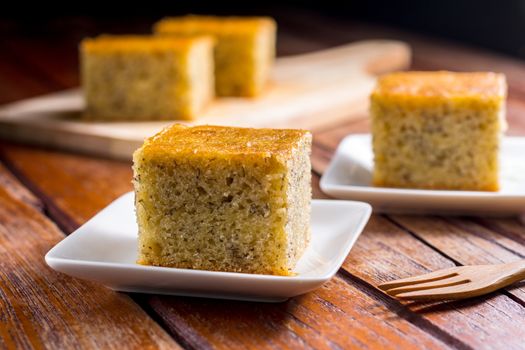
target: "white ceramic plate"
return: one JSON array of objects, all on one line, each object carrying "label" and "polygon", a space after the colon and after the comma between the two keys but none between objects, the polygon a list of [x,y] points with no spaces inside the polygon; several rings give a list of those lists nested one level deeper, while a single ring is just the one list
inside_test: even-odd
[{"label": "white ceramic plate", "polygon": [[497,192],[433,190],[403,189],[372,187],[371,183],[373,164],[373,157],[371,143],[371,136],[367,134],[358,134],[348,136],[341,142],[327,170],[323,175],[320,182],[321,189],[327,194],[337,198],[365,201],[371,204],[375,211],[391,213],[443,214],[466,215],[483,215],[494,216],[517,215],[525,213],[525,138],[519,137],[504,137],[502,141],[501,158],[501,171],[500,176],[501,190]]},{"label": "white ceramic plate", "polygon": [[58,271],[76,277],[99,282],[114,290],[132,292],[182,295],[260,301],[282,301],[315,289],[331,278],[338,270],[369,219],[372,207],[365,203],[348,201],[314,200],[312,204],[312,239],[305,253],[298,263],[295,272],[298,274],[292,277],[206,271],[136,265],[137,253],[137,229],[134,212],[133,193],[128,193],[116,200],[77,230],[60,242],[48,252],[45,258],[48,265]]}]

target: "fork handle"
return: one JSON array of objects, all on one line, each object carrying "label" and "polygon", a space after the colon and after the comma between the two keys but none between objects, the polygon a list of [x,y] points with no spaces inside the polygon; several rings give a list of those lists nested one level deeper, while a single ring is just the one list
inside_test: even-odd
[{"label": "fork handle", "polygon": [[525,259],[523,259],[510,263],[506,264],[509,268],[509,273],[503,280],[506,286],[511,284],[519,281],[525,279]]}]

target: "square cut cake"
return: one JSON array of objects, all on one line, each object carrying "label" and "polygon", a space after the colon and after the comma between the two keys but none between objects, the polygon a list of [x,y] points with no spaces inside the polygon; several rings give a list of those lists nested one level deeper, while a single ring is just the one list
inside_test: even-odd
[{"label": "square cut cake", "polygon": [[178,119],[189,120],[194,119],[201,110],[214,97],[213,56],[213,39],[209,37],[181,38],[169,38],[153,36],[112,36],[104,35],[96,38],[86,39],[81,43],[81,75],[86,104],[86,117],[91,119],[110,120],[151,120]]},{"label": "square cut cake", "polygon": [[139,229],[139,263],[149,265],[208,270],[281,275],[291,275],[295,265],[307,246],[310,235],[311,168],[309,156],[311,145],[311,133],[300,130],[257,129],[210,126],[188,127],[176,124],[146,140],[143,146],[134,153],[134,183],[136,211]]},{"label": "square cut cake", "polygon": [[498,157],[501,137],[505,124],[506,81],[504,75],[487,72],[461,73],[440,71],[438,72],[402,72],[389,74],[380,78],[371,96],[371,117],[374,159],[373,182],[375,186],[432,189],[498,191]]},{"label": "square cut cake", "polygon": [[276,25],[274,20],[267,17],[223,17],[188,15],[188,16],[168,18],[162,20],[155,24],[154,31],[161,35],[189,36],[194,35],[211,35],[216,39],[215,58],[215,72],[216,92],[218,96],[232,96],[251,97],[259,95],[265,86],[275,57]]}]

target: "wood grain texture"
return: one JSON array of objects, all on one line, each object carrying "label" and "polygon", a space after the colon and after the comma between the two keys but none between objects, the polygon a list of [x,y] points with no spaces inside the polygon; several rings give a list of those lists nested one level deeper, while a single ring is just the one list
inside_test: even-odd
[{"label": "wood grain texture", "polygon": [[525,245],[525,226],[524,221],[517,218],[508,218],[494,219],[488,220],[481,218],[477,218],[476,221],[488,228],[499,233],[513,241],[520,243],[521,245]]},{"label": "wood grain texture", "polygon": [[[88,282],[77,280],[55,272],[46,266],[43,257],[46,252],[64,237],[57,227],[34,206],[34,198],[16,182],[9,179],[0,183],[0,254],[2,258],[0,262],[0,346],[13,349],[48,348],[107,348],[120,349],[123,343],[132,348],[177,348],[177,343],[126,295],[110,291],[100,286]],[[11,178],[9,174],[5,175],[5,168],[0,168],[0,179]]]},{"label": "wood grain texture", "polygon": [[39,198],[38,198],[29,190],[25,187],[21,185],[17,178],[6,168],[4,164],[0,160],[0,188],[2,188],[13,198],[18,201],[24,202],[26,204],[33,207],[41,212],[43,209],[43,205]]},{"label": "wood grain texture", "polygon": [[218,349],[269,348],[293,349],[298,348],[333,349],[364,348],[400,348],[404,349],[446,347],[448,339],[441,340],[427,333],[412,321],[398,316],[374,293],[351,284],[339,277],[336,277],[315,291],[280,304],[268,304],[173,297],[153,297],[148,301],[169,326],[186,335],[190,345],[200,348],[205,344],[212,344]]},{"label": "wood grain texture", "polygon": [[[18,146],[5,144],[0,153],[7,165],[13,165],[15,171],[20,170],[19,176],[23,180],[30,180],[26,185],[40,197],[49,210],[53,212],[63,209],[64,205],[68,203],[69,210],[64,211],[66,223],[70,227],[66,233],[70,233],[80,223],[91,217],[108,204],[122,194],[131,190],[132,173],[130,163],[114,161],[49,150],[37,150],[24,146]],[[74,220],[74,225],[66,222]],[[41,180],[35,182],[36,178]],[[52,197],[48,195],[52,193]]]},{"label": "wood grain texture", "polygon": [[[507,261],[523,254],[525,226],[516,219],[405,217],[374,216],[336,277],[317,291],[281,304],[261,304],[175,297],[133,295],[133,299],[145,308],[185,346],[199,348],[367,348],[454,348],[458,349],[489,348],[522,348],[525,341],[523,287],[467,301],[435,304],[401,303],[388,297],[373,287],[384,281],[474,261]],[[112,161],[2,143],[0,150],[9,170],[31,190],[10,190],[9,198],[17,198],[16,203],[38,212],[38,204],[68,233],[119,195],[131,189],[129,163]],[[298,12],[289,15],[279,44],[281,52],[296,53],[342,44],[349,41],[381,37],[406,40],[414,47],[414,68],[471,70],[469,68],[501,70],[511,76],[508,114],[510,123],[509,134],[525,134],[524,63],[503,57],[390,29],[358,23],[343,23],[335,19],[328,20],[318,15]],[[40,65],[28,60],[20,66],[34,67],[31,77],[19,70],[8,73],[11,81],[0,80],[0,91],[20,77],[21,84],[3,101],[29,96],[39,89],[55,90],[58,83],[65,88],[75,84],[76,63],[66,55],[62,66],[53,64],[54,54],[43,52],[45,58]],[[312,164],[317,175],[323,172],[340,140],[349,133],[368,132],[368,120],[363,112],[350,123],[325,125],[314,133]],[[14,44],[8,48],[19,57],[27,57],[32,44]],[[318,176],[314,176],[313,191],[315,198],[326,197],[318,188]],[[0,186],[8,188],[15,176],[0,177]],[[69,51],[77,49],[70,40]],[[28,288],[22,284],[19,289]]]}]

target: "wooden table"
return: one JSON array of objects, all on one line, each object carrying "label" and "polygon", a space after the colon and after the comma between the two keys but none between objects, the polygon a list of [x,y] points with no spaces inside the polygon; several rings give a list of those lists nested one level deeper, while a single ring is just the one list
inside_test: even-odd
[{"label": "wooden table", "polygon": [[[388,215],[374,215],[343,266],[334,278],[318,290],[279,304],[268,304],[179,297],[117,293],[98,285],[56,273],[46,266],[43,257],[50,248],[118,196],[130,190],[131,171],[129,163],[115,161],[2,142],[0,148],[0,348],[225,348],[313,348],[326,349],[371,348],[455,348],[466,349],[499,348],[510,349],[525,348],[525,283],[486,296],[465,301],[427,304],[397,302],[374,287],[380,282],[456,265],[506,262],[525,257],[525,226],[516,218],[502,219]],[[414,46],[414,69],[493,70],[506,73],[510,84],[508,108],[509,134],[525,134],[525,62],[487,52],[385,28],[327,18],[309,13],[296,13],[292,16],[285,13],[277,17],[280,23],[279,54],[304,52],[367,38],[392,38],[405,40]],[[2,34],[0,52],[0,103],[7,102],[78,85],[76,47],[79,39],[87,32],[108,31],[108,23],[101,27],[84,20],[72,20],[44,38]],[[313,191],[316,198],[326,197],[319,191],[318,180],[340,140],[349,133],[367,131],[367,116],[361,115],[349,122],[314,131],[313,162]]]}]

